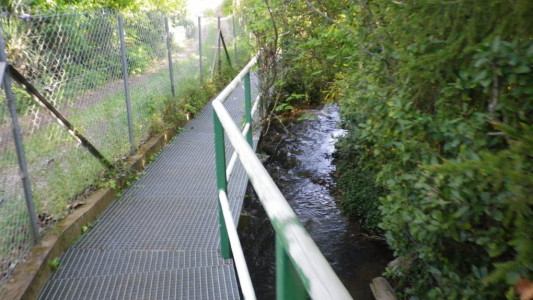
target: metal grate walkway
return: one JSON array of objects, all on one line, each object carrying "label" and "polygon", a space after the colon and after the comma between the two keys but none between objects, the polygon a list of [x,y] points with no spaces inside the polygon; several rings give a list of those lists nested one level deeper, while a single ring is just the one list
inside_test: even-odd
[{"label": "metal grate walkway", "polygon": [[[60,267],[51,276],[37,299],[237,299],[241,298],[232,260],[221,259],[218,224],[217,195],[216,191],[213,134],[212,108],[209,104],[196,119],[190,121],[185,131],[177,136],[146,169],[142,177],[125,190],[102,214],[91,229],[60,258]],[[238,162],[228,189],[235,223],[238,219],[247,183],[247,176]],[[244,115],[244,91],[242,86],[235,90],[224,104],[239,125]],[[258,91],[256,77],[252,75],[252,99],[256,98]],[[227,145],[228,161],[233,152]],[[257,137],[253,137],[256,145]]]}]

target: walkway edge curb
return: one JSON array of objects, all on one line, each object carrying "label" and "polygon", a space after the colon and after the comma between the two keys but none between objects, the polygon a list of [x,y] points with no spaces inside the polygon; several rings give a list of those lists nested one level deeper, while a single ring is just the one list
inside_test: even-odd
[{"label": "walkway edge curb", "polygon": [[[36,299],[53,270],[49,262],[61,256],[82,234],[82,228],[97,218],[102,211],[115,199],[119,190],[125,187],[126,181],[125,176],[118,179],[119,183],[117,189],[100,189],[95,191],[84,201],[85,203],[63,219],[57,225],[44,235],[41,242],[30,250],[24,261],[18,265],[10,279],[3,288],[3,299]],[[169,130],[150,139],[139,148],[136,154],[127,159],[128,169],[137,172],[145,168],[151,157],[164,148],[169,141],[176,135],[177,130]]]}]

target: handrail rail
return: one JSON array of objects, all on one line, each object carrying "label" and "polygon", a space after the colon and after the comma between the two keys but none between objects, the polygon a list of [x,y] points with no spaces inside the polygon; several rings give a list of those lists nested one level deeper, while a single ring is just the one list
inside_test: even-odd
[{"label": "handrail rail", "polygon": [[[221,252],[223,257],[227,259],[233,254],[233,256],[242,294],[245,299],[255,300],[256,298],[251,279],[248,270],[238,235],[236,227],[233,220],[232,214],[227,196],[227,182],[230,177],[236,162],[236,154],[234,153],[231,159],[229,168],[226,168],[224,138],[224,133],[222,127],[218,126],[216,114],[214,114],[215,132],[215,147],[217,174],[217,180],[219,207],[219,218],[221,241]],[[246,91],[249,91],[249,74],[250,70],[257,62],[258,56],[256,54],[244,68],[213,101],[222,104],[244,79],[246,88],[245,97],[248,100]],[[251,137],[251,121],[246,126]]]},{"label": "handrail rail", "polygon": [[[249,84],[249,71],[257,63],[258,56],[255,56],[239,74],[220,94],[212,103],[214,111],[215,139],[215,144],[217,164],[217,184],[221,206],[225,206],[228,175],[226,171],[224,136],[225,132],[236,152],[276,232],[277,294],[278,299],[302,299],[308,296],[314,299],[351,299],[350,295],[305,229],[292,209],[256,155],[252,147],[250,139],[245,138],[223,105],[224,101],[243,79]],[[220,213],[221,242],[223,256],[228,259],[230,243],[235,258],[240,260],[242,251],[234,248],[240,247],[240,242],[234,242],[227,230],[234,231],[229,227],[233,221],[229,212],[229,222],[223,218],[227,213]],[[251,120],[247,114],[247,122],[248,132],[251,133]],[[243,288],[249,289],[241,283],[244,297],[248,299]],[[238,266],[237,270],[241,281],[241,274]],[[255,298],[252,291],[251,299]],[[246,109],[251,109],[249,103]]]}]

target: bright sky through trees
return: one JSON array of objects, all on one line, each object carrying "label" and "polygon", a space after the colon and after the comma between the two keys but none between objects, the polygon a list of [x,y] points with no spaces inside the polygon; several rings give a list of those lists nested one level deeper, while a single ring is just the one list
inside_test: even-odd
[{"label": "bright sky through trees", "polygon": [[221,0],[187,0],[187,9],[188,13],[190,16],[194,16],[203,15],[203,13],[207,10],[213,10],[221,5],[223,1]]}]

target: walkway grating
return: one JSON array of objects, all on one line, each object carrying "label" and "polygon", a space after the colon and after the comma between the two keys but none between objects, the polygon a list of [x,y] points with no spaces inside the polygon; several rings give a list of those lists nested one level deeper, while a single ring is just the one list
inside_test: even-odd
[{"label": "walkway grating", "polygon": [[[107,208],[93,225],[60,259],[60,267],[51,276],[37,299],[240,299],[240,294],[232,260],[221,259],[219,237],[212,120],[212,109],[209,104],[197,118],[188,123],[183,133],[179,134],[145,170],[144,174]],[[231,208],[237,223],[247,183],[247,177],[241,165],[237,163],[228,191]],[[241,85],[228,99],[225,104],[237,124],[241,123],[244,113],[244,91]],[[252,98],[256,97],[258,91],[256,78],[252,75]],[[227,141],[228,163],[233,151]],[[257,145],[257,136],[253,139]]]}]

